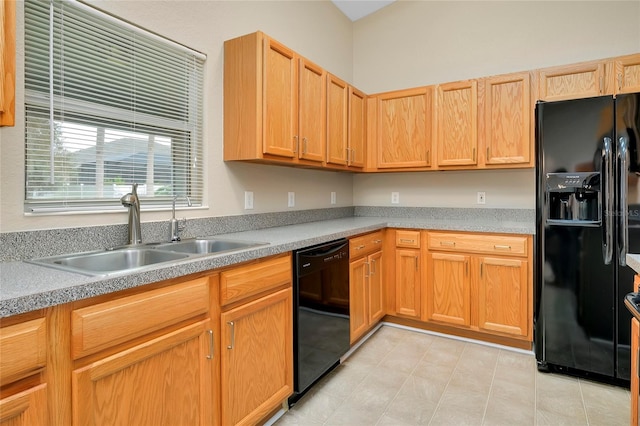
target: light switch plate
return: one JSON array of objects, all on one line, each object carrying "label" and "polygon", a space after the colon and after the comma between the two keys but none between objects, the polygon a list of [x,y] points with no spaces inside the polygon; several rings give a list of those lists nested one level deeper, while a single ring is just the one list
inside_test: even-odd
[{"label": "light switch plate", "polygon": [[243,207],[247,210],[253,209],[254,207],[254,195],[252,191],[245,191],[244,196],[245,203],[245,207]]}]

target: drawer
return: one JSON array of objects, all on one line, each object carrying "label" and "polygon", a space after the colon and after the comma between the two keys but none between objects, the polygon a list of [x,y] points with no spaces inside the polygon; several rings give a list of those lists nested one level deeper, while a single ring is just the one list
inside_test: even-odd
[{"label": "drawer", "polygon": [[354,259],[364,255],[370,254],[382,249],[383,243],[383,230],[374,232],[352,238],[349,241],[349,251],[350,259]]},{"label": "drawer", "polygon": [[46,365],[46,318],[40,318],[6,327],[0,329],[0,383],[4,385],[27,376],[36,372]]},{"label": "drawer", "polygon": [[429,250],[447,251],[456,251],[476,253],[483,253],[497,255],[524,256],[528,255],[527,246],[527,236],[518,236],[487,234],[469,234],[447,233],[429,232],[428,237],[428,246]]},{"label": "drawer", "polygon": [[72,341],[72,355],[75,359],[91,354],[188,319],[209,312],[209,277],[202,277],[194,280],[125,297],[111,301],[73,310],[71,319]]},{"label": "drawer", "polygon": [[420,231],[406,230],[396,230],[396,247],[416,248],[420,248]]},{"label": "drawer", "polygon": [[292,268],[290,255],[253,263],[221,272],[220,277],[220,296],[222,305],[228,304],[263,292],[267,290],[288,284],[290,285],[292,281]]}]

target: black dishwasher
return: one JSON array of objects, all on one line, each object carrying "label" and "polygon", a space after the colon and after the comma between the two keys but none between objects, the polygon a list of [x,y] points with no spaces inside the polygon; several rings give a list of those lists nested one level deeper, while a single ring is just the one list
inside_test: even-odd
[{"label": "black dishwasher", "polygon": [[349,259],[348,240],[342,239],[294,251],[293,303],[294,355],[294,394],[289,400],[290,404],[294,403],[313,383],[338,364],[340,359],[350,348],[349,323]]}]

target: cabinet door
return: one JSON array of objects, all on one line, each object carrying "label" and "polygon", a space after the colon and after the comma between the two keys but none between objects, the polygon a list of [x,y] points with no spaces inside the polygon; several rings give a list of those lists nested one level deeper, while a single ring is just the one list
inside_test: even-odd
[{"label": "cabinet door", "polygon": [[531,152],[531,117],[530,78],[529,73],[518,73],[508,75],[485,78],[481,81],[480,100],[480,110],[483,116],[479,124],[479,136],[482,142],[479,146],[484,147],[485,165],[525,164],[530,162]]},{"label": "cabinet door", "polygon": [[13,0],[0,0],[0,126],[13,126],[15,122],[15,80],[16,76],[15,65],[15,8],[16,2]]},{"label": "cabinet door", "polygon": [[470,326],[470,257],[466,255],[443,253],[430,253],[428,257],[428,268],[431,278],[427,283],[427,293],[425,298],[427,305],[426,314],[428,320],[441,322],[459,326]]},{"label": "cabinet door", "polygon": [[326,98],[325,73],[323,69],[312,63],[301,58],[299,68],[300,75],[299,102],[299,125],[300,149],[299,158],[319,162],[323,162],[325,158],[325,141],[326,105],[325,107]]},{"label": "cabinet door", "polygon": [[297,93],[298,87],[297,60],[293,51],[272,39],[265,37],[264,41],[263,88],[263,153],[292,158],[297,157],[298,143],[298,116]]},{"label": "cabinet door", "polygon": [[448,166],[473,165],[477,164],[477,111],[478,107],[477,92],[477,80],[440,84],[437,89],[437,150],[438,166]]},{"label": "cabinet door", "polygon": [[348,86],[345,82],[328,73],[327,81],[327,162],[332,164],[343,165],[347,165],[348,131]]},{"label": "cabinet door", "polygon": [[634,93],[640,91],[640,54],[635,54],[618,58],[615,60],[616,86],[616,93],[620,94],[623,93]]},{"label": "cabinet door", "polygon": [[369,325],[373,325],[382,319],[385,315],[384,304],[384,296],[383,279],[384,273],[382,257],[382,252],[378,252],[369,256],[369,271],[368,294],[368,321]]},{"label": "cabinet door", "polygon": [[47,405],[47,391],[46,384],[42,384],[16,394],[0,399],[0,426],[44,426],[49,424]]},{"label": "cabinet door", "polygon": [[350,86],[349,89],[349,116],[348,143],[349,147],[348,156],[348,166],[360,168],[365,167],[365,162],[366,154],[365,150],[366,146],[366,128],[367,124],[366,117],[367,116],[366,105],[367,101],[364,93]]},{"label": "cabinet door", "polygon": [[396,269],[395,277],[396,287],[396,314],[419,319],[421,311],[421,270],[420,251],[413,249],[396,249],[395,253],[396,257],[396,261],[395,265]]},{"label": "cabinet door", "polygon": [[528,336],[529,305],[528,300],[528,263],[524,260],[507,258],[480,257],[479,301],[478,305],[479,313],[479,328],[488,331],[492,331],[521,336]]},{"label": "cabinet door", "polygon": [[349,282],[350,294],[349,300],[350,306],[350,342],[353,343],[359,339],[364,334],[367,329],[369,324],[368,319],[368,313],[367,270],[371,268],[367,261],[367,257],[364,257],[350,263],[350,284]]},{"label": "cabinet door", "polygon": [[639,354],[640,332],[640,324],[638,320],[632,317],[631,324],[631,381],[630,385],[631,403],[631,411],[630,415],[631,419],[630,425],[636,425],[640,424],[638,414],[640,393],[640,371],[638,371],[639,359],[638,361]]},{"label": "cabinet door", "polygon": [[551,101],[599,96],[606,94],[607,83],[606,79],[604,62],[594,61],[579,64],[549,68],[538,70],[538,84],[539,92],[538,99],[546,101]]},{"label": "cabinet door", "polygon": [[377,168],[403,168],[426,167],[430,166],[430,155],[432,87],[418,88],[386,93],[378,95],[377,146]]},{"label": "cabinet door", "polygon": [[256,424],[293,393],[293,366],[292,289],[288,288],[240,306],[221,314],[222,337],[221,354],[221,403],[222,425],[249,425]]},{"label": "cabinet door", "polygon": [[212,392],[214,368],[213,349],[213,333],[210,327],[210,321],[206,320],[182,328],[72,371],[72,397],[73,425],[210,425],[213,420],[212,405]]}]

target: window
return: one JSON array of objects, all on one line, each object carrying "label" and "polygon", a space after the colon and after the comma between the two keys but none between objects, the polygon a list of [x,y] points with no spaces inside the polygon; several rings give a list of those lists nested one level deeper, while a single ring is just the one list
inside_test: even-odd
[{"label": "window", "polygon": [[148,32],[76,1],[43,0],[26,0],[25,5],[25,98],[26,120],[26,175],[25,212],[84,211],[122,208],[119,199],[137,182],[142,208],[169,206],[174,195],[188,195],[194,205],[201,205],[203,190],[202,139],[202,103],[204,55]]}]

